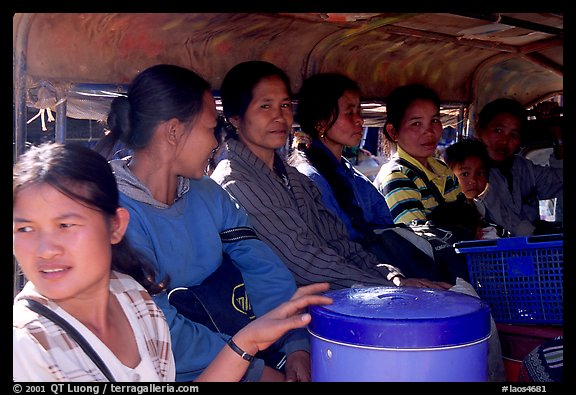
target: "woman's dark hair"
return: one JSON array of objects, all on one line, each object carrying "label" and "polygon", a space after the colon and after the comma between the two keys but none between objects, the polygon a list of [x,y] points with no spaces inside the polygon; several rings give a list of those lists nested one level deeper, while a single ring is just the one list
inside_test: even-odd
[{"label": "woman's dark hair", "polygon": [[336,73],[321,73],[312,76],[305,80],[302,85],[298,95],[298,108],[296,118],[302,130],[314,140],[318,138],[319,132],[317,128],[319,123],[327,123],[326,130],[331,128],[336,121],[339,115],[339,111],[338,100],[343,96],[346,91],[352,91],[360,94],[360,89],[356,82],[344,75]]},{"label": "woman's dark hair", "polygon": [[99,145],[99,153],[109,152],[111,147],[119,140],[123,142],[128,149],[135,150],[146,147],[150,140],[156,126],[162,122],[175,118],[182,122],[191,122],[202,110],[204,93],[211,90],[209,83],[190,69],[174,65],[160,64],[147,68],[136,76],[128,88],[127,96],[116,97],[112,102],[106,124],[107,128],[110,132]]},{"label": "woman's dark hair", "polygon": [[[116,215],[116,210],[119,206],[119,193],[115,177],[109,164],[104,157],[87,147],[77,144],[46,143],[39,146],[32,147],[21,156],[13,168],[13,205],[16,200],[20,191],[27,187],[42,184],[48,184],[70,198],[92,209],[101,211],[108,219]],[[119,243],[112,245],[112,269],[130,275],[147,289],[152,294],[162,291],[168,284],[156,284],[154,271],[151,265],[131,247],[125,236]]]},{"label": "woman's dark hair", "polygon": [[447,164],[452,170],[456,164],[461,164],[469,157],[477,157],[488,167],[490,163],[490,158],[486,147],[482,141],[474,138],[467,138],[458,141],[447,147],[444,153],[444,159]]},{"label": "woman's dark hair", "polygon": [[243,117],[249,105],[253,98],[253,89],[262,79],[270,77],[279,77],[284,83],[290,96],[292,96],[291,85],[288,75],[281,69],[275,65],[269,62],[257,60],[253,60],[240,63],[231,68],[224,77],[220,91],[223,108],[223,113],[227,122],[226,129],[227,137],[235,137],[235,130],[229,122],[230,117],[237,116]]},{"label": "woman's dark hair", "polygon": [[[346,91],[352,91],[360,93],[357,83],[344,75],[333,73],[321,73],[310,77],[304,81],[298,96],[298,119],[302,130],[310,136],[312,141],[319,140],[319,131],[317,127],[319,123],[325,123],[329,129],[336,121],[339,115],[338,101]],[[337,173],[334,162],[334,156],[314,143],[308,147],[304,145],[300,145],[293,151],[288,160],[289,164],[296,166],[303,161],[308,161],[328,182],[341,209],[350,217],[353,227],[365,236],[367,242],[374,236],[364,218],[363,210],[355,203],[354,188],[346,177],[342,177]]]},{"label": "woman's dark hair", "polygon": [[[391,124],[396,130],[400,129],[401,122],[409,106],[416,100],[428,100],[433,102],[439,110],[440,108],[440,100],[438,95],[433,89],[421,84],[407,84],[394,89],[388,96],[386,100],[386,125]],[[387,139],[393,142],[395,142],[386,130],[384,126],[384,134]]]},{"label": "woman's dark hair", "polygon": [[499,98],[485,105],[478,115],[477,128],[485,129],[494,118],[500,114],[506,113],[518,118],[521,123],[520,133],[523,131],[527,118],[527,113],[524,107],[517,101],[511,98]]}]

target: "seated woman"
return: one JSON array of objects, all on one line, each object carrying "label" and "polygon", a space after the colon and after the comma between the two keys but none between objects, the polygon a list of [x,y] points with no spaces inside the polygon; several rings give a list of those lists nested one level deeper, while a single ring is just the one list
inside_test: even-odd
[{"label": "seated woman", "polygon": [[[478,231],[476,239],[491,239],[510,236],[508,232],[503,227],[492,222],[482,201],[482,197],[486,194],[489,184],[488,179],[490,159],[485,146],[482,142],[476,139],[469,138],[458,141],[447,147],[444,153],[444,160],[455,174],[466,198],[477,210],[478,222],[476,231]],[[445,218],[448,220],[459,215],[447,212]],[[437,218],[431,218],[435,223],[439,223]]]},{"label": "seated woman", "polygon": [[[343,222],[322,203],[321,193],[315,183],[281,158],[276,150],[285,146],[293,121],[289,80],[285,73],[275,65],[261,61],[247,61],[234,66],[224,78],[221,88],[224,115],[231,124],[230,134],[226,141],[228,157],[220,162],[211,176],[231,194],[248,211],[252,223],[259,236],[275,250],[292,272],[298,284],[302,285],[320,281],[330,283],[331,290],[357,286],[410,286],[441,289],[457,289],[461,286],[474,293],[469,283],[460,282],[454,287],[449,283],[421,278],[405,278],[391,262],[382,261],[358,243],[351,240]],[[504,370],[498,338],[493,325],[490,349],[489,377],[498,381]]]},{"label": "seated woman", "polygon": [[[453,244],[459,241],[476,239],[476,232],[467,230],[467,223],[457,223],[462,218],[456,217],[452,218],[449,224],[444,222],[441,227],[430,221],[432,212],[444,204],[465,211],[468,207],[455,174],[442,160],[436,157],[437,146],[442,134],[442,125],[440,113],[440,100],[436,92],[422,84],[409,84],[398,87],[391,92],[386,101],[386,122],[384,126],[384,136],[396,145],[396,151],[388,162],[383,165],[373,183],[384,197],[395,223],[409,225],[415,232],[424,237],[433,245],[437,261],[455,262],[452,266],[464,279],[469,280],[465,258],[454,251]],[[436,220],[444,216],[437,215]]]},{"label": "seated woman", "polygon": [[344,223],[352,240],[363,240],[365,227],[372,229],[391,227],[394,223],[385,200],[368,178],[353,167],[343,154],[344,148],[359,145],[363,135],[363,119],[360,106],[360,90],[356,83],[344,75],[332,73],[315,74],[304,81],[298,95],[298,105],[297,120],[303,132],[310,138],[303,142],[297,133],[293,145],[295,149],[287,162],[316,182],[321,192],[324,205],[339,216]]},{"label": "seated woman", "polygon": [[[154,297],[166,317],[170,327],[178,381],[193,381],[217,354],[232,333],[214,330],[186,316],[171,303],[169,296],[176,289],[200,285],[223,268],[228,268],[227,274],[240,272],[249,303],[243,303],[258,317],[291,298],[297,288],[294,279],[281,260],[253,231],[246,212],[217,184],[205,174],[209,159],[218,145],[214,132],[217,122],[215,102],[208,83],[188,68],[159,64],[142,71],[130,84],[127,95],[115,98],[108,116],[108,127],[111,132],[106,138],[121,139],[134,154],[130,157],[111,161],[120,192],[120,201],[132,217],[126,233],[136,249],[149,258],[159,276],[171,277],[170,288]],[[244,380],[259,381],[310,380],[309,335],[305,329],[298,329],[288,334],[278,345],[287,356],[284,372],[266,364],[263,358],[252,360]],[[245,326],[249,312],[230,305],[232,298],[225,298],[220,307],[231,313],[224,316]],[[212,291],[215,296],[225,290],[217,280]]]},{"label": "seated woman", "polygon": [[[42,382],[63,381],[124,381],[135,382],[174,381],[176,371],[169,329],[164,316],[149,294],[163,292],[170,278],[156,283],[153,267],[143,257],[134,251],[124,236],[129,220],[129,211],[119,206],[119,194],[111,167],[101,155],[84,146],[48,143],[30,149],[20,157],[13,169],[13,247],[14,257],[28,280],[22,291],[15,297],[13,309],[13,380]],[[328,290],[328,284],[315,284],[298,290],[292,299],[241,329],[196,379],[207,381],[237,381],[244,375],[249,363],[244,352],[253,355],[258,351],[263,350],[289,330],[307,325],[311,317],[298,313],[309,304],[330,304],[330,299],[313,294]]]},{"label": "seated woman", "polygon": [[395,223],[403,223],[408,224],[415,220],[426,221],[429,213],[441,203],[455,201],[462,190],[455,175],[443,161],[435,157],[436,149],[442,134],[442,124],[440,116],[440,101],[438,95],[431,88],[418,84],[409,84],[396,88],[386,99],[386,111],[387,115],[384,132],[386,138],[397,145],[397,151],[387,163],[383,165],[373,183],[385,198]]},{"label": "seated woman", "polygon": [[425,287],[447,288],[450,284],[436,283],[422,279],[405,278],[390,262],[382,262],[358,243],[351,241],[342,221],[322,204],[320,191],[313,182],[293,167],[285,163],[275,150],[285,146],[293,123],[292,102],[289,79],[283,71],[271,63],[260,61],[249,61],[238,64],[229,71],[223,81],[221,88],[224,114],[231,127],[226,143],[228,154],[217,166],[211,177],[230,193],[247,211],[257,234],[277,252],[300,285],[321,281],[329,282],[333,289],[350,287],[354,285],[411,285]]},{"label": "seated woman", "polygon": [[120,207],[116,183],[109,165],[103,157],[86,147],[73,145],[67,146],[47,143],[30,149],[20,157],[13,170],[13,204],[14,256],[28,281],[21,292],[15,298],[13,310],[13,377],[15,381],[107,381],[106,376],[65,330],[56,325],[51,325],[48,318],[31,310],[27,304],[30,300],[37,302],[68,323],[82,335],[103,361],[111,377],[118,381],[173,381],[176,369],[170,346],[170,333],[162,313],[149,295],[162,292],[166,285],[166,279],[156,283],[153,267],[133,250],[124,236],[129,219],[127,210]]},{"label": "seated woman", "polygon": [[369,179],[353,167],[343,154],[345,148],[358,146],[363,136],[363,119],[360,106],[360,90],[356,83],[345,75],[333,73],[322,73],[311,76],[304,81],[298,95],[298,109],[297,118],[302,131],[297,133],[293,144],[295,148],[287,162],[313,180],[321,191],[322,201],[327,208],[334,213],[343,221],[352,240],[360,243],[384,261],[395,262],[405,275],[412,277],[422,277],[455,283],[456,277],[449,274],[447,268],[435,263],[432,246],[424,239],[418,236],[407,227],[395,226],[385,199],[378,191]]},{"label": "seated woman", "polygon": [[477,136],[485,145],[491,160],[490,173],[490,187],[487,192],[481,199],[491,220],[509,230],[512,236],[525,236],[534,234],[557,233],[563,231],[555,224],[540,220],[539,201],[563,196],[563,150],[555,150],[550,166],[537,165],[518,154],[527,118],[525,108],[514,99],[500,98],[489,103],[480,111],[475,132]]}]

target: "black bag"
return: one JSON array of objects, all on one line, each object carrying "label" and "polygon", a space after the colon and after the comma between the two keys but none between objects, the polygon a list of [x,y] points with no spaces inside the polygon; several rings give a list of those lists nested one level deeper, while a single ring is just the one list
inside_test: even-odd
[{"label": "black bag", "polygon": [[434,259],[439,267],[439,271],[443,277],[442,280],[455,285],[457,277],[461,278],[470,283],[470,277],[465,256],[462,254],[457,254],[455,249],[454,244],[461,241],[470,240],[469,233],[465,230],[461,232],[457,227],[449,229],[441,226],[436,226],[429,222],[420,224],[415,221],[409,226],[415,233],[428,241],[433,249]]},{"label": "black bag", "polygon": [[233,335],[255,318],[246,293],[243,278],[240,271],[232,262],[228,255],[224,253],[222,264],[200,284],[192,287],[182,287],[171,290],[168,296],[169,303],[177,308],[178,312],[192,321],[202,324],[215,332]]},{"label": "black bag", "polygon": [[[197,286],[173,288],[168,295],[169,303],[175,307],[179,313],[192,321],[203,325],[215,332],[232,336],[249,323],[255,318],[245,289],[244,280],[240,271],[234,264],[228,254],[223,253],[222,265]],[[257,353],[256,357],[263,359],[267,365],[279,370],[283,369],[286,357],[278,348],[282,342],[278,341],[267,349]],[[220,236],[223,243],[230,243],[240,240],[258,238],[253,229],[246,227],[238,227],[221,232]]]},{"label": "black bag", "polygon": [[[391,264],[401,270],[405,277],[410,278],[425,278],[434,281],[447,281],[451,278],[445,272],[444,268],[437,263],[435,258],[422,250],[398,232],[401,226],[383,229],[379,229],[365,246],[371,252],[378,257],[380,261]],[[406,228],[408,231],[412,232],[411,228]],[[424,238],[423,243],[429,243]],[[431,253],[432,248],[429,245]]]}]

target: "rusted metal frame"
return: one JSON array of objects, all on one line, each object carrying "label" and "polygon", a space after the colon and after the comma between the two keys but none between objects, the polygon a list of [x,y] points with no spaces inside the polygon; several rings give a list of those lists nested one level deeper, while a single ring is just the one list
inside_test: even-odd
[{"label": "rusted metal frame", "polygon": [[13,58],[13,99],[15,108],[14,121],[14,136],[13,159],[15,162],[18,158],[26,149],[25,145],[27,133],[26,124],[26,84],[27,62],[27,50],[30,27],[35,14],[30,14],[26,13],[21,15],[18,20],[18,25],[16,29],[16,36],[14,41]]},{"label": "rusted metal frame", "polygon": [[563,91],[561,90],[562,91],[557,91],[549,92],[544,95],[537,98],[531,101],[526,103],[525,106],[527,108],[535,105],[547,99],[557,96],[563,95]]},{"label": "rusted metal frame", "polygon": [[57,98],[58,100],[55,106],[56,113],[55,124],[55,141],[59,143],[65,143],[66,139],[66,131],[67,117],[66,119],[67,111],[67,99],[65,94]]},{"label": "rusted metal frame", "polygon": [[500,52],[508,52],[513,53],[518,51],[518,48],[514,46],[506,44],[480,40],[463,38],[447,34],[419,30],[395,26],[386,26],[381,29],[389,33],[401,35],[418,38],[425,38],[439,41],[448,42],[460,45],[484,49],[496,50]]},{"label": "rusted metal frame", "polygon": [[[28,39],[28,35],[33,17],[33,14],[23,14],[18,22],[14,44],[13,55],[13,98],[15,110],[14,117],[14,122],[13,161],[16,162],[21,154],[25,152],[26,130],[26,54]],[[15,257],[13,255],[13,298],[24,287],[26,280]]]},{"label": "rusted metal frame", "polygon": [[546,50],[547,49],[559,46],[563,46],[563,38],[557,37],[552,37],[550,38],[544,39],[531,43],[519,47],[519,51],[522,53],[527,53]]}]

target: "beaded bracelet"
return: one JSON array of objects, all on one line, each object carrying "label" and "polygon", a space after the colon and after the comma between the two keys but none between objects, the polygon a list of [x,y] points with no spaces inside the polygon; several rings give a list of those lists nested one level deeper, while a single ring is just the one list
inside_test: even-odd
[{"label": "beaded bracelet", "polygon": [[248,361],[252,361],[255,357],[251,355],[244,351],[236,345],[232,338],[230,338],[227,343],[233,351],[243,358],[244,359]]}]

